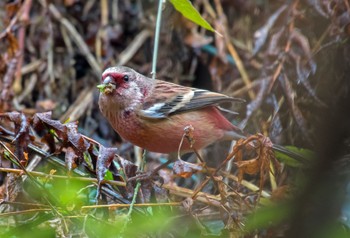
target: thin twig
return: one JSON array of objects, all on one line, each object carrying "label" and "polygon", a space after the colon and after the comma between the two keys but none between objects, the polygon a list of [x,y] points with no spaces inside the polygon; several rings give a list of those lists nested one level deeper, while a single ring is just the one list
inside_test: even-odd
[{"label": "thin twig", "polygon": [[131,58],[136,54],[139,49],[144,43],[150,35],[150,31],[148,29],[144,29],[146,30],[143,30],[134,38],[132,42],[129,43],[127,48],[122,52],[119,54],[117,65],[123,65],[130,61]]},{"label": "thin twig", "polygon": [[53,210],[51,209],[39,208],[41,209],[32,209],[17,211],[12,212],[0,213],[0,217],[3,217],[24,214],[28,213],[43,212],[49,212]]},{"label": "thin twig", "polygon": [[[82,205],[81,210],[87,209],[104,208],[126,208],[131,206],[132,204],[106,204],[102,205],[99,205],[83,206]],[[170,202],[168,203],[136,203],[132,206],[139,207],[153,207],[170,206],[181,206],[181,203],[179,202]]]},{"label": "thin twig", "polygon": [[159,0],[158,3],[158,8],[156,25],[155,34],[154,44],[153,55],[152,66],[152,70],[151,75],[152,73],[152,79],[155,80],[156,76],[156,69],[158,52],[159,42],[159,37],[160,33],[161,23],[162,10],[163,0]]},{"label": "thin twig", "polygon": [[[56,179],[73,180],[85,182],[98,183],[98,181],[96,178],[82,177],[65,176],[61,175],[53,175],[41,172],[33,171],[27,171],[28,174],[32,176],[39,177],[52,178]],[[0,172],[5,172],[19,174],[23,174],[26,172],[25,171],[21,169],[5,168],[0,168]],[[125,187],[126,185],[126,183],[124,182],[108,180],[104,181],[104,182],[112,185]]]}]

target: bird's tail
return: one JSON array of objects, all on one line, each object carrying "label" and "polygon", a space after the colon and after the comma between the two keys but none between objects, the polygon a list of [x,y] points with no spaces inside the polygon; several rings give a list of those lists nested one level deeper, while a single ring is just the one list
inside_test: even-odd
[{"label": "bird's tail", "polygon": [[272,148],[276,151],[277,151],[286,155],[300,162],[306,162],[309,160],[304,157],[304,156],[300,154],[287,149],[285,147],[275,144],[273,144]]}]

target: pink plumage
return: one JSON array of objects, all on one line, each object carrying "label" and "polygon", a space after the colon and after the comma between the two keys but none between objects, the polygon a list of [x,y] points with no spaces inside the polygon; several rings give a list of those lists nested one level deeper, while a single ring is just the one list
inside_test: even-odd
[{"label": "pink plumage", "polygon": [[[97,87],[101,90],[99,101],[100,110],[120,136],[132,143],[149,151],[164,153],[169,153],[177,151],[186,126],[191,125],[194,129],[193,136],[195,140],[194,146],[197,150],[203,148],[219,140],[228,139],[233,139],[231,135],[238,137],[235,139],[242,138],[242,132],[228,121],[221,113],[217,107],[218,103],[232,101],[243,101],[222,94],[183,86],[159,80],[153,80],[142,75],[131,69],[126,67],[119,66],[106,69],[102,76],[103,83]],[[185,141],[181,148],[183,151],[189,151],[190,147],[189,142]]]}]

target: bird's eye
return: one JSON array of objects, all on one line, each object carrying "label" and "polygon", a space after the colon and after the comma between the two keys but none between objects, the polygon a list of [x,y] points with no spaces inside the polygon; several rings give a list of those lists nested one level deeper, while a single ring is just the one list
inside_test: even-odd
[{"label": "bird's eye", "polygon": [[124,75],[123,78],[124,81],[127,82],[129,81],[129,76],[128,75]]}]

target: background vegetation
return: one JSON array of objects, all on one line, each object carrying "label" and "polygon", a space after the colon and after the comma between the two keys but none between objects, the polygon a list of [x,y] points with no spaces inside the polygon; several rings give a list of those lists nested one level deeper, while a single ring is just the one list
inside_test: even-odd
[{"label": "background vegetation", "polygon": [[[142,152],[118,136],[99,112],[97,88],[103,69],[115,65],[126,65],[148,76],[151,72],[157,7],[157,1],[80,0],[0,1],[0,183],[0,237],[71,237],[197,237],[201,236],[244,237],[349,237],[350,213],[349,207],[350,101],[349,85],[350,57],[350,3],[346,0],[271,1],[207,0],[195,0],[191,3],[217,32],[209,31],[188,20],[167,1],[163,6],[157,69],[157,78],[189,86],[217,91],[246,100],[246,104],[226,106],[240,115],[226,114],[231,121],[253,135],[247,140],[253,140],[259,147],[255,149],[245,147],[248,141],[240,141],[236,144],[218,143],[200,152],[206,164],[193,165],[196,161],[194,154],[184,158],[189,162],[161,170],[157,178],[128,182],[137,172],[138,167],[143,160]],[[272,153],[269,140],[302,155],[303,160]],[[148,152],[146,170],[150,171],[167,160],[167,156]]]}]

